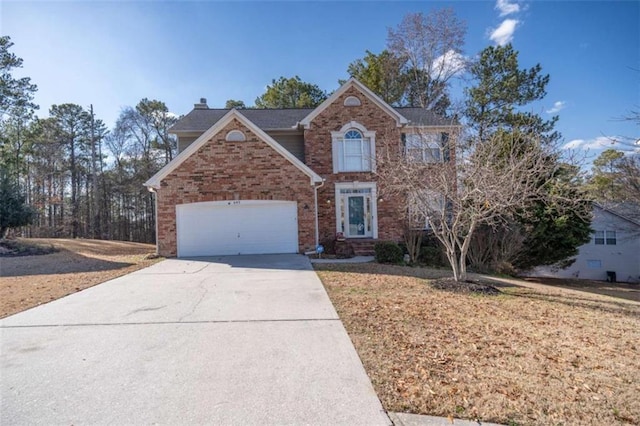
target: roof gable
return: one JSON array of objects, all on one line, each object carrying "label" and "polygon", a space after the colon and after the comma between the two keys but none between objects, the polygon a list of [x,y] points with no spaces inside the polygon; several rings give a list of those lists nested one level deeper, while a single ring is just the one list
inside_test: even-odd
[{"label": "roof gable", "polygon": [[306,128],[308,128],[311,122],[316,117],[350,88],[355,87],[375,104],[394,118],[398,127],[408,123],[407,119],[395,109],[385,102],[364,85],[354,78],[352,77],[328,98],[298,123]]},{"label": "roof gable", "polygon": [[226,127],[232,120],[237,119],[240,123],[244,125],[260,139],[266,143],[287,160],[304,173],[310,178],[311,184],[322,182],[323,179],[297,158],[237,110],[232,109],[200,136],[182,152],[166,165],[146,182],[143,184],[151,190],[153,188],[158,189],[162,180],[178,167],[188,158],[195,153],[214,136]]},{"label": "roof gable", "polygon": [[623,213],[627,213],[624,211],[626,206],[606,206],[599,203],[594,203],[594,207],[599,209],[607,213],[623,220],[632,224],[637,227],[640,227],[640,222],[635,218]]}]

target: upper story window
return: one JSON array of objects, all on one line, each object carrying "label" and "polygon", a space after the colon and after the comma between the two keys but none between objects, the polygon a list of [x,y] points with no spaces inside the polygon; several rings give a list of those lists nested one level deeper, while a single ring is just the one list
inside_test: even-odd
[{"label": "upper story window", "polygon": [[595,245],[617,245],[617,240],[616,231],[611,231],[608,230],[604,231],[594,231],[594,241]]},{"label": "upper story window", "polygon": [[367,131],[363,126],[352,122],[347,125],[339,132],[332,132],[333,146],[333,165],[334,173],[343,172],[347,172],[370,171],[374,170],[375,142],[375,133]]},{"label": "upper story window", "polygon": [[441,141],[442,135],[439,133],[426,133],[422,134],[407,134],[405,137],[405,155],[410,161],[430,163],[439,163],[443,161],[443,150]]},{"label": "upper story window", "polygon": [[429,190],[411,193],[407,197],[407,218],[412,229],[420,229],[427,230],[431,229],[430,222],[430,217],[436,222],[445,216],[446,203],[444,195]]}]

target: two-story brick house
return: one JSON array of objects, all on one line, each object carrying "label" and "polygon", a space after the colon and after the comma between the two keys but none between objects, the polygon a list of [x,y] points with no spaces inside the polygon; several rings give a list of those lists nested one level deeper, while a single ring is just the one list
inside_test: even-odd
[{"label": "two-story brick house", "polygon": [[[429,151],[431,158],[442,159],[451,144],[448,136],[457,129],[450,122],[420,108],[393,108],[355,79],[350,79],[316,109],[209,109],[204,99],[170,130],[178,137],[178,156],[144,184],[155,193],[157,222],[157,247],[159,255],[179,257],[236,254],[307,252],[314,249],[318,242],[341,233],[350,241],[401,240],[403,233],[403,224],[398,215],[399,201],[379,198],[379,182],[376,175],[376,157],[386,153],[402,155],[408,149]],[[421,143],[411,146],[416,137]]]}]

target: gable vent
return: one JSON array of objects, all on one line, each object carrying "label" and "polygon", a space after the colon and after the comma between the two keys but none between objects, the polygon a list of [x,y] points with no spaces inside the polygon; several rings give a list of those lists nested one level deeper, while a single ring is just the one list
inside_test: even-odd
[{"label": "gable vent", "polygon": [[246,137],[244,133],[238,130],[232,130],[226,134],[225,140],[228,142],[241,142],[246,141]]},{"label": "gable vent", "polygon": [[357,106],[361,106],[361,102],[360,99],[354,96],[348,96],[344,101],[344,106],[350,107]]}]

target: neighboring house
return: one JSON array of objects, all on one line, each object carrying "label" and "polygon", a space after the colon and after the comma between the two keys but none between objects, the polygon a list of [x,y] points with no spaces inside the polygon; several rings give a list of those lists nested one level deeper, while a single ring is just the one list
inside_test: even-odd
[{"label": "neighboring house", "polygon": [[573,264],[565,269],[561,269],[550,267],[537,267],[531,275],[543,277],[572,278],[599,280],[608,280],[607,271],[614,272],[617,281],[630,282],[640,282],[640,220],[633,216],[626,206],[612,207],[606,207],[596,204],[594,207],[593,218],[591,226],[593,230],[591,241],[581,246]]},{"label": "neighboring house", "polygon": [[363,240],[370,244],[377,240],[401,240],[404,225],[398,216],[398,200],[378,198],[379,183],[375,174],[377,154],[400,155],[404,152],[427,161],[447,161],[454,155],[453,142],[458,126],[421,108],[393,108],[355,79],[350,79],[316,109],[209,109],[204,98],[170,130],[178,137],[178,156],[144,184],[155,193],[157,222],[157,251],[162,256],[194,256],[261,253],[290,253],[313,251],[320,241],[334,238],[340,232],[357,247]]}]

